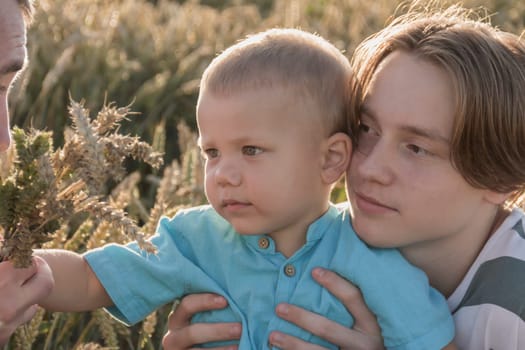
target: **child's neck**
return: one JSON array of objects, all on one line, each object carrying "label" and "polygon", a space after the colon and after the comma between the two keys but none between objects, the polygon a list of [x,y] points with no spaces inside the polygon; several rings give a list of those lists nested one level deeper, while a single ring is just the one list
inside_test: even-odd
[{"label": "child's neck", "polygon": [[268,234],[274,241],[275,245],[275,249],[282,254],[287,258],[291,257],[294,254],[306,243],[306,239],[307,227],[302,230],[282,232],[276,232]]},{"label": "child's neck", "polygon": [[327,201],[326,207],[311,211],[308,215],[304,215],[302,218],[282,229],[268,234],[274,241],[276,250],[282,254],[287,258],[289,258],[305,245],[309,226],[318,219],[325,214],[329,206]]}]

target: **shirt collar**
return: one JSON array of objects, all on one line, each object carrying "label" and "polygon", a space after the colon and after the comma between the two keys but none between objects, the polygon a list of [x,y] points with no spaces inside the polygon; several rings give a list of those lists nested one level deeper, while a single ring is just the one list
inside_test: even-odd
[{"label": "shirt collar", "polygon": [[[308,227],[306,235],[306,246],[311,245],[318,241],[330,228],[333,223],[335,218],[340,215],[340,211],[334,205],[330,204],[328,210]],[[259,235],[241,235],[241,239],[245,241],[247,245],[259,252],[269,254],[275,254],[275,244],[272,238],[265,234],[261,234]],[[266,248],[261,247],[260,243],[261,239],[267,239],[269,244]]]}]

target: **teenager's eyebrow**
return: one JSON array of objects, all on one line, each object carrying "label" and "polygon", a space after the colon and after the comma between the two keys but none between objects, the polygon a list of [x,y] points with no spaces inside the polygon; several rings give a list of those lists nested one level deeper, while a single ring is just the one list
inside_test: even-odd
[{"label": "teenager's eyebrow", "polygon": [[[410,134],[411,134],[432,140],[448,144],[450,144],[450,139],[442,135],[435,131],[430,129],[417,126],[409,125],[400,125],[399,129]],[[373,110],[368,106],[364,105],[361,109],[361,114],[366,114],[366,116],[376,123],[378,123],[378,120]]]},{"label": "teenager's eyebrow", "polygon": [[409,133],[429,139],[448,144],[450,143],[450,140],[446,137],[443,136],[435,131],[423,128],[411,126],[402,126],[401,129]]}]

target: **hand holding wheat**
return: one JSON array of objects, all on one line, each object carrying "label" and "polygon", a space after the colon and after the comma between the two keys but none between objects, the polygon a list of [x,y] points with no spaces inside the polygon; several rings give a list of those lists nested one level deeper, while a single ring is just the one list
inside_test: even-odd
[{"label": "hand holding wheat", "polygon": [[154,151],[151,146],[135,137],[117,134],[119,122],[130,114],[129,107],[117,108],[111,104],[103,107],[94,120],[90,120],[88,111],[84,108],[82,103],[72,101],[69,111],[73,124],[73,130],[66,138],[64,146],[58,150],[53,149],[51,133],[33,130],[27,133],[17,127],[13,131],[16,154],[5,178],[0,179],[0,232],[3,238],[0,244],[0,261],[11,260],[18,267],[27,267],[31,264],[32,249],[50,239],[56,230],[71,228],[73,218],[84,213],[94,216],[99,223],[104,221],[121,230],[137,241],[142,248],[149,252],[155,252],[153,245],[145,240],[145,236],[134,222],[126,214],[123,210],[112,207],[103,197],[109,179],[121,179],[125,174],[123,162],[127,156],[146,162],[156,169],[162,164],[162,155]]}]

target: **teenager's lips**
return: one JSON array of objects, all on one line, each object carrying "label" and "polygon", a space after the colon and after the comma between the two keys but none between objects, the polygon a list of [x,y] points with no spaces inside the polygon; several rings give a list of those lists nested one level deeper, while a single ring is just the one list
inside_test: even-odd
[{"label": "teenager's lips", "polygon": [[376,215],[389,213],[393,211],[395,212],[399,211],[395,208],[391,207],[372,197],[366,196],[358,192],[354,192],[355,194],[355,203],[360,211],[365,214]]}]

